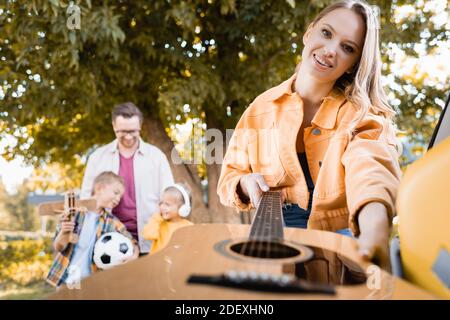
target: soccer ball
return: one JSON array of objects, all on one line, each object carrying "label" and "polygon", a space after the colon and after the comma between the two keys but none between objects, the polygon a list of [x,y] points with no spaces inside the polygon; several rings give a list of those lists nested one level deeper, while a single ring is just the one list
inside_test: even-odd
[{"label": "soccer ball", "polygon": [[130,258],[134,254],[134,250],[133,245],[130,239],[117,232],[111,232],[102,235],[95,244],[94,249],[94,255],[93,260],[97,267],[101,269],[108,269],[115,266],[123,263],[124,259]]}]

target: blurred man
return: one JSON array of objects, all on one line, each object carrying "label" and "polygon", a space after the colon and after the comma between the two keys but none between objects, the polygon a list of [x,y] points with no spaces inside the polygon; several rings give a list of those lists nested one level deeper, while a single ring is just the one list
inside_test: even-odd
[{"label": "blurred man", "polygon": [[142,230],[153,213],[158,211],[158,203],[161,192],[168,186],[174,183],[173,177],[168,160],[161,150],[154,146],[143,141],[140,136],[143,119],[141,111],[131,102],[115,105],[112,114],[112,125],[117,139],[108,144],[97,149],[89,156],[82,184],[81,199],[91,198],[94,178],[103,171],[111,171],[123,177],[125,181],[125,193],[119,203],[111,212],[125,225],[127,229],[138,242],[141,255],[150,252],[151,242],[146,240],[142,237]]}]

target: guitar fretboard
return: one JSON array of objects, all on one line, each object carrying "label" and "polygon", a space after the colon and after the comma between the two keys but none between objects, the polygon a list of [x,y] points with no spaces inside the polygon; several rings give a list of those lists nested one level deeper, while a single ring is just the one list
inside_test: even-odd
[{"label": "guitar fretboard", "polygon": [[279,241],[284,240],[282,211],[281,204],[281,193],[277,191],[269,191],[264,193],[261,200],[252,224],[249,237],[250,240],[265,241]]}]

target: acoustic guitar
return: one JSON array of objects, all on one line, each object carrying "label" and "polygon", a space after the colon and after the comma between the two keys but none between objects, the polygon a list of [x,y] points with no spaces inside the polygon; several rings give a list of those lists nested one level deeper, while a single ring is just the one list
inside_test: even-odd
[{"label": "acoustic guitar", "polygon": [[283,220],[280,193],[274,190],[264,193],[251,225],[217,224],[198,224],[181,228],[175,232],[166,247],[154,254],[149,255],[105,271],[100,271],[81,281],[80,289],[71,289],[63,287],[55,293],[50,295],[49,299],[259,299],[434,299],[428,293],[400,279],[361,259],[357,251],[356,241],[350,237],[330,232],[283,227]]}]

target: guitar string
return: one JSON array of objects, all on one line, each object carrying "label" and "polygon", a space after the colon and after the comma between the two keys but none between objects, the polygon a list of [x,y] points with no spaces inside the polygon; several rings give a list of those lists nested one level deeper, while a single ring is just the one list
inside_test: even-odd
[{"label": "guitar string", "polygon": [[262,216],[262,220],[259,226],[258,231],[259,231],[256,237],[258,246],[257,244],[256,256],[262,258],[262,252],[264,249],[264,245],[267,241],[266,236],[266,225],[268,216],[271,212],[270,199],[272,195],[273,194],[268,194],[263,198],[264,202],[263,204],[264,206],[261,211]]},{"label": "guitar string", "polygon": [[[268,258],[273,254],[280,254],[287,251],[287,248],[279,245],[280,240],[283,241],[283,226],[278,224],[283,223],[281,208],[281,198],[279,192],[270,191],[263,194],[254,218],[252,224],[249,241],[244,243],[240,251],[241,254],[246,254],[255,257],[264,258],[264,254],[263,250],[265,249],[265,257]],[[262,266],[262,264],[258,264],[258,266]]]},{"label": "guitar string", "polygon": [[263,196],[260,204],[259,207],[260,208],[259,223],[256,227],[256,233],[254,236],[255,243],[256,249],[252,254],[254,256],[259,257],[259,251],[261,250],[261,246],[263,242],[264,232],[264,225],[266,216],[268,211],[267,208],[267,202],[268,194],[263,194]]},{"label": "guitar string", "polygon": [[[270,220],[270,213],[272,212],[271,201],[272,197],[273,199],[274,194],[273,192],[269,192],[264,194],[262,200],[260,204],[261,211],[259,212],[260,216],[259,225],[256,229],[257,232],[254,238],[257,244],[258,244],[256,252],[252,254],[260,259],[264,258],[263,254],[264,246],[269,244],[269,240],[267,236],[267,227],[266,229],[267,224]],[[261,274],[264,270],[264,264],[258,263],[258,270]]]},{"label": "guitar string", "polygon": [[264,204],[265,199],[264,194],[263,194],[257,207],[255,215],[254,215],[250,230],[250,234],[248,238],[248,241],[244,242],[244,244],[241,249],[241,254],[246,255],[253,255],[254,248],[256,239],[255,238],[255,229],[258,234],[258,230],[259,222],[261,218],[261,214]]},{"label": "guitar string", "polygon": [[279,254],[283,256],[287,256],[288,250],[287,246],[283,245],[284,237],[284,232],[283,217],[282,210],[281,197],[281,193],[279,192],[275,203],[274,204],[276,207],[275,213],[276,215],[273,219],[277,222],[273,224],[276,226],[276,230],[275,234],[277,235],[277,239],[276,240],[277,244],[276,248],[277,254]]},{"label": "guitar string", "polygon": [[[249,239],[242,246],[240,252],[241,254],[251,256],[257,258],[270,258],[272,254],[274,257],[281,257],[286,256],[289,251],[289,246],[283,245],[284,237],[284,218],[282,212],[281,193],[276,191],[269,191],[264,193],[261,199],[252,222]],[[260,273],[265,264],[261,263],[257,263],[257,269]],[[252,268],[250,265],[245,268]]]},{"label": "guitar string", "polygon": [[264,197],[264,202],[260,204],[261,210],[260,214],[263,215],[263,219],[257,227],[256,229],[258,233],[257,233],[256,237],[259,244],[258,252],[255,254],[259,257],[264,258],[264,253],[262,252],[266,247],[266,253],[265,257],[269,258],[275,249],[275,252],[279,246],[277,245],[273,246],[273,242],[279,242],[279,240],[282,240],[282,230],[279,225],[280,221],[279,217],[281,213],[281,200],[279,192],[269,192]]},{"label": "guitar string", "polygon": [[263,195],[259,207],[259,221],[258,219],[259,224],[255,226],[256,228],[256,233],[253,238],[256,248],[255,252],[252,253],[252,255],[257,257],[261,257],[261,252],[263,248],[265,239],[264,237],[265,229],[265,225],[268,213],[270,211],[269,202],[272,194],[268,192]]},{"label": "guitar string", "polygon": [[250,240],[250,247],[248,252],[246,253],[250,255],[250,256],[254,256],[254,249],[257,244],[257,239],[258,229],[261,222],[262,214],[264,212],[265,200],[266,197],[263,194],[257,207],[257,209],[254,218],[253,224],[251,228],[249,240]]},{"label": "guitar string", "polygon": [[274,206],[277,198],[278,198],[278,194],[276,193],[272,193],[272,197],[269,199],[270,203],[270,207],[269,214],[266,214],[266,220],[264,224],[265,232],[266,233],[264,241],[265,241],[267,248],[266,253],[266,257],[270,257],[272,248],[271,250],[272,241],[274,237],[276,234],[276,229],[271,228],[277,223],[273,220],[274,210],[277,210]]},{"label": "guitar string", "polygon": [[[264,233],[263,225],[264,227],[265,220],[267,213],[267,200],[270,194],[263,194],[263,195],[258,208],[258,223],[255,227],[255,234],[253,234],[254,247],[251,249],[255,250],[250,254],[256,258],[261,258],[259,253],[261,244],[262,244]],[[257,263],[257,269],[260,274],[264,271],[264,267],[261,263]]]},{"label": "guitar string", "polygon": [[[268,230],[266,227],[266,233],[269,239],[271,232],[272,234],[272,229],[271,231],[273,220],[272,222],[273,210],[273,202],[270,207],[270,214],[268,215],[266,215],[266,217],[268,221],[265,221],[265,227],[269,226]],[[266,241],[266,258],[270,258],[271,252],[271,242],[268,238]],[[276,199],[276,197],[275,193],[271,200],[273,200],[274,196]]]},{"label": "guitar string", "polygon": [[245,255],[248,254],[247,249],[249,245],[247,244],[252,241],[252,235],[253,227],[257,220],[258,215],[259,205],[258,208],[252,220],[251,224],[250,233],[246,242],[245,240],[244,243],[241,248],[240,253],[241,255]]},{"label": "guitar string", "polygon": [[[263,240],[262,240],[266,247],[266,259],[270,258],[271,252],[271,239],[273,235],[272,232],[273,232],[272,227],[274,221],[272,221],[273,212],[274,208],[273,209],[274,200],[277,196],[277,192],[271,192],[269,197],[267,198],[268,206],[268,210],[266,211],[264,225],[262,226],[264,229],[264,233]],[[261,257],[263,258],[263,253],[261,253]],[[262,264],[262,268],[266,267]],[[260,249],[264,249],[262,243],[262,248]]]},{"label": "guitar string", "polygon": [[288,250],[286,246],[282,245],[284,238],[283,216],[282,211],[281,197],[281,193],[279,192],[277,196],[276,201],[274,204],[276,206],[275,215],[277,215],[273,218],[276,222],[274,224],[276,228],[276,233],[277,237],[276,241],[277,243],[276,250],[278,255],[278,253],[281,255],[286,255],[286,254]]}]

